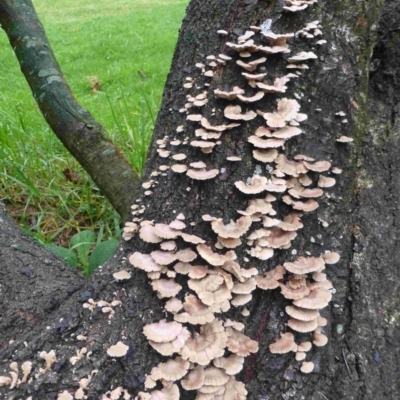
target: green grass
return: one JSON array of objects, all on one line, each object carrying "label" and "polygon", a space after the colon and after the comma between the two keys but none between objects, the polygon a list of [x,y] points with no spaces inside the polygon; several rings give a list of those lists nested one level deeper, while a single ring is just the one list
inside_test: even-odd
[{"label": "green grass", "polygon": [[[57,0],[34,0],[35,6],[57,58],[72,91],[82,106],[90,111],[107,130],[110,138],[116,143],[135,169],[140,173],[145,160],[146,151],[161,98],[163,88],[170,65],[179,27],[189,0]],[[0,66],[2,73],[0,77],[0,198],[6,202],[11,213],[26,230],[43,242],[51,242],[68,247],[70,237],[75,233],[89,228],[96,232],[101,231],[105,240],[118,235],[120,222],[118,216],[91,181],[50,130],[39,112],[4,33],[0,33]],[[64,172],[68,172],[78,179],[71,181],[66,178]]]}]

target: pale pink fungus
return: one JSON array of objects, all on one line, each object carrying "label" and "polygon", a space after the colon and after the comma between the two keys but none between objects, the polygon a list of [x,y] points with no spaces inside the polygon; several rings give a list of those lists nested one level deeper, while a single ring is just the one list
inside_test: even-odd
[{"label": "pale pink fungus", "polygon": [[254,175],[251,179],[250,184],[247,185],[246,183],[241,181],[235,182],[235,186],[243,193],[248,194],[255,194],[260,193],[266,190],[267,178],[262,176],[256,175]]},{"label": "pale pink fungus", "polygon": [[197,180],[206,180],[215,178],[219,173],[219,170],[217,169],[208,170],[208,171],[204,169],[189,169],[186,173],[186,175],[192,179]]},{"label": "pale pink fungus", "polygon": [[113,357],[117,358],[125,356],[127,354],[129,347],[122,342],[120,341],[116,344],[112,346],[107,350],[107,354],[111,357]]}]

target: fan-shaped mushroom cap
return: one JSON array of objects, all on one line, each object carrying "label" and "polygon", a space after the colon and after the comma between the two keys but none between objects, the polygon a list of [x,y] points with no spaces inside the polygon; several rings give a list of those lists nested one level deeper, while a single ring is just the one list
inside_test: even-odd
[{"label": "fan-shaped mushroom cap", "polygon": [[209,272],[208,268],[204,266],[200,265],[193,265],[195,266],[191,266],[189,270],[189,274],[188,274],[191,279],[200,279],[206,277]]},{"label": "fan-shaped mushroom cap", "polygon": [[[309,212],[313,211],[319,207],[319,203],[311,199],[310,199],[306,201],[289,201],[291,202],[287,204],[289,204],[295,209],[300,211]],[[285,196],[283,197],[287,198],[290,196]]]},{"label": "fan-shaped mushroom cap", "polygon": [[311,332],[317,328],[318,324],[317,319],[316,319],[309,321],[302,321],[295,319],[289,319],[288,322],[288,326],[292,329],[298,332],[306,333],[307,332]]},{"label": "fan-shaped mushroom cap", "polygon": [[319,315],[319,311],[318,310],[314,310],[299,308],[295,306],[286,306],[285,310],[288,315],[298,320],[303,321],[311,321],[317,319]]},{"label": "fan-shaped mushroom cap", "polygon": [[219,171],[218,169],[207,170],[203,169],[189,169],[186,173],[186,175],[195,180],[206,180],[215,178],[218,175]]},{"label": "fan-shaped mushroom cap", "polygon": [[282,98],[277,101],[277,110],[278,112],[282,117],[285,121],[291,121],[291,120],[296,118],[300,109],[300,105],[296,100],[292,99]]},{"label": "fan-shaped mushroom cap", "polygon": [[327,335],[326,337],[325,335],[318,333],[314,333],[313,336],[313,344],[318,347],[321,347],[326,345],[328,341]]},{"label": "fan-shaped mushroom cap", "polygon": [[178,263],[173,266],[175,267],[173,267],[176,272],[180,274],[187,275],[189,272],[192,265],[188,263],[182,262],[178,262]]},{"label": "fan-shaped mushroom cap", "polygon": [[[202,128],[200,128],[195,130],[195,135],[205,141],[207,141],[211,139],[219,139],[221,136],[222,132],[216,132],[208,131]],[[194,166],[193,168],[202,168],[200,167]],[[203,163],[204,164],[204,168],[207,166]],[[196,163],[191,163],[194,164],[198,164]]]},{"label": "fan-shaped mushroom cap", "polygon": [[265,126],[259,126],[255,132],[255,136],[262,138],[263,137],[272,137],[272,133],[270,129]]},{"label": "fan-shaped mushroom cap", "polygon": [[319,315],[317,319],[318,325],[319,327],[323,327],[327,325],[328,321],[327,319]]},{"label": "fan-shaped mushroom cap", "polygon": [[263,149],[274,148],[282,147],[284,145],[285,141],[284,139],[273,138],[269,139],[262,139],[262,138],[255,135],[253,135],[248,138],[248,142],[254,145],[255,147]]},{"label": "fan-shaped mushroom cap", "polygon": [[214,92],[217,97],[229,100],[234,100],[238,95],[242,95],[244,92],[244,90],[236,86],[229,92],[218,89],[214,90]]},{"label": "fan-shaped mushroom cap", "polygon": [[151,378],[155,381],[162,379],[168,381],[175,381],[180,379],[185,376],[189,368],[189,362],[185,360],[178,356],[174,359],[170,359],[164,363],[160,363],[157,367],[153,368],[151,374]]},{"label": "fan-shaped mushroom cap", "polygon": [[147,254],[143,254],[138,252],[136,252],[128,258],[131,264],[135,267],[143,270],[147,272],[156,272],[161,271],[163,267],[155,262],[151,256]]},{"label": "fan-shaped mushroom cap", "polygon": [[275,149],[269,149],[263,150],[255,149],[257,150],[253,150],[253,157],[257,160],[261,162],[267,163],[268,162],[273,162],[278,156],[278,151]]},{"label": "fan-shaped mushroom cap", "polygon": [[237,356],[236,354],[233,354],[228,357],[223,357],[217,358],[213,360],[213,364],[218,368],[224,369],[226,374],[231,375],[235,375],[237,374],[243,369],[244,357]]},{"label": "fan-shaped mushroom cap", "polygon": [[178,299],[174,297],[172,298],[166,302],[165,307],[166,310],[171,313],[174,314],[180,311],[183,307],[182,302]]},{"label": "fan-shaped mushroom cap", "polygon": [[281,338],[279,339],[275,342],[269,345],[270,352],[274,354],[282,354],[287,353],[291,351],[296,351],[297,347],[297,345],[294,340],[294,336],[292,333],[288,332],[286,333],[281,333]]},{"label": "fan-shaped mushroom cap", "polygon": [[298,190],[297,188],[293,188],[289,190],[289,194],[294,197],[297,198],[316,198],[322,196],[324,192],[321,189],[317,188],[313,188],[307,189],[301,188],[301,190]]},{"label": "fan-shaped mushroom cap", "polygon": [[195,235],[185,234],[187,233],[181,233],[181,237],[185,242],[195,244],[205,243],[205,241],[199,237]]},{"label": "fan-shaped mushroom cap", "polygon": [[172,240],[168,240],[170,241],[165,241],[160,244],[160,248],[165,251],[172,251],[176,250],[177,246],[177,245],[176,241]]},{"label": "fan-shaped mushroom cap", "polygon": [[306,353],[305,352],[297,351],[295,357],[296,361],[301,361],[305,360],[306,356]]},{"label": "fan-shaped mushroom cap", "polygon": [[307,170],[303,163],[301,162],[292,161],[288,160],[284,154],[281,154],[276,158],[275,163],[277,164],[276,168],[280,171],[287,175],[291,176],[296,177],[307,172]]},{"label": "fan-shaped mushroom cap", "polygon": [[230,378],[223,370],[215,367],[209,366],[211,367],[206,368],[205,371],[205,378],[204,385],[207,386],[221,386],[226,384]]},{"label": "fan-shaped mushroom cap", "polygon": [[185,345],[182,349],[181,354],[183,358],[201,365],[206,365],[215,358],[221,357],[224,354],[227,341],[227,336],[221,320],[216,319],[211,323],[200,326],[200,333],[191,338],[186,341]]},{"label": "fan-shaped mushroom cap", "polygon": [[314,363],[312,362],[307,362],[303,361],[300,370],[304,373],[311,373],[313,371],[314,367]]},{"label": "fan-shaped mushroom cap", "polygon": [[245,305],[246,304],[252,300],[252,295],[250,294],[238,294],[234,296],[235,297],[231,300],[231,304],[236,307]]},{"label": "fan-shaped mushroom cap", "polygon": [[228,224],[224,225],[222,218],[211,222],[211,224],[213,231],[223,238],[238,238],[247,232],[251,225],[252,221],[250,217],[246,216],[241,216],[236,222],[232,221]]},{"label": "fan-shaped mushroom cap", "polygon": [[312,274],[312,278],[317,282],[327,281],[327,277],[325,273],[319,272],[313,272]]},{"label": "fan-shaped mushroom cap", "polygon": [[205,377],[204,368],[201,366],[196,366],[181,382],[182,387],[186,390],[194,390],[198,389],[202,386],[204,385]]},{"label": "fan-shaped mushroom cap", "polygon": [[244,51],[251,52],[253,52],[257,50],[257,46],[254,44],[254,40],[250,39],[243,43],[239,44],[232,43],[230,42],[226,42],[226,45],[240,53]]},{"label": "fan-shaped mushroom cap", "polygon": [[250,255],[261,260],[267,260],[274,256],[274,250],[270,248],[264,247],[266,248],[259,248],[261,249],[253,248],[250,251]]},{"label": "fan-shaped mushroom cap", "polygon": [[144,326],[143,331],[145,335],[148,339],[157,343],[162,343],[171,342],[178,337],[179,334],[181,334],[183,327],[180,323],[176,322],[168,322],[164,319],[157,323],[150,324]]},{"label": "fan-shaped mushroom cap", "polygon": [[[228,287],[226,283],[225,283],[216,290],[212,292],[206,291],[199,293],[199,297],[203,303],[209,306],[219,305],[222,311],[227,311],[230,307],[228,302],[232,297],[231,291]],[[217,312],[220,310],[216,310]]]},{"label": "fan-shaped mushroom cap", "polygon": [[111,357],[122,357],[126,355],[128,351],[129,347],[122,342],[120,341],[114,345],[110,347],[107,351],[107,354]]},{"label": "fan-shaped mushroom cap", "polygon": [[208,275],[204,278],[200,279],[189,279],[188,284],[189,288],[199,294],[200,293],[206,291],[214,292],[216,290],[224,283],[224,280],[222,276],[216,275],[218,276],[212,275]]},{"label": "fan-shaped mushroom cap", "polygon": [[168,251],[157,250],[150,253],[151,256],[156,263],[160,265],[168,265],[172,263],[177,260],[177,258],[176,253],[169,251]]},{"label": "fan-shaped mushroom cap", "polygon": [[302,286],[296,289],[292,288],[289,284],[288,282],[285,286],[285,284],[280,283],[279,287],[280,286],[282,294],[285,298],[293,300],[299,300],[303,298],[308,295],[309,295],[310,291],[310,289],[306,286]]},{"label": "fan-shaped mushroom cap", "polygon": [[201,244],[197,246],[197,250],[200,256],[204,259],[210,264],[214,266],[222,266],[225,262],[236,259],[236,253],[231,250],[224,254],[226,255],[215,253],[212,250],[212,249],[204,244]]},{"label": "fan-shaped mushroom cap", "polygon": [[260,193],[266,190],[266,185],[268,181],[266,177],[261,176],[257,175],[254,175],[251,179],[251,183],[247,186],[246,183],[241,181],[235,182],[235,186],[243,193],[248,194],[255,194]]},{"label": "fan-shaped mushroom cap", "polygon": [[321,256],[324,260],[326,264],[333,264],[337,263],[340,259],[340,255],[338,253],[334,252],[329,252],[322,254],[322,256]]},{"label": "fan-shaped mushroom cap", "polygon": [[312,346],[311,342],[307,341],[308,342],[303,342],[298,345],[298,349],[296,350],[303,352],[307,352],[311,350]]},{"label": "fan-shaped mushroom cap", "polygon": [[288,262],[283,264],[286,269],[290,272],[297,274],[304,274],[323,270],[325,267],[325,263],[322,257],[298,257],[296,261],[292,262]]},{"label": "fan-shaped mushroom cap", "polygon": [[[245,103],[250,103],[255,102],[261,99],[265,96],[265,93],[262,91],[258,91],[255,95],[248,97],[242,95],[238,95],[237,98],[241,101]],[[248,74],[246,74],[246,77],[251,76]],[[263,76],[266,74],[258,74]]]},{"label": "fan-shaped mushroom cap", "polygon": [[154,226],[149,224],[150,225],[145,225],[140,228],[140,235],[139,233],[140,238],[146,242],[151,243],[158,243],[162,242],[163,239],[156,235],[155,231]]},{"label": "fan-shaped mushroom cap", "polygon": [[171,151],[166,150],[162,149],[157,149],[157,151],[160,157],[164,158],[168,158],[171,152]]},{"label": "fan-shaped mushroom cap", "polygon": [[332,171],[332,173],[336,174],[340,174],[344,171],[343,170],[336,167],[333,167],[331,171]]},{"label": "fan-shaped mushroom cap", "polygon": [[179,173],[183,173],[187,171],[188,169],[188,167],[186,165],[182,164],[175,164],[171,166],[171,170],[174,172]]},{"label": "fan-shaped mushroom cap", "polygon": [[224,238],[220,236],[218,236],[218,243],[223,247],[231,249],[235,248],[241,245],[241,243],[242,243],[240,239],[232,238]]},{"label": "fan-shaped mushroom cap", "polygon": [[176,239],[181,234],[180,230],[177,230],[172,228],[168,225],[159,223],[160,224],[155,224],[154,229],[155,234],[160,237],[164,239]]},{"label": "fan-shaped mushroom cap", "polygon": [[220,267],[231,274],[236,277],[239,281],[243,282],[244,280],[243,276],[242,275],[243,270],[241,270],[240,265],[236,262],[232,260],[228,260],[230,261],[227,261]]},{"label": "fan-shaped mushroom cap", "polygon": [[323,280],[325,281],[309,282],[307,284],[308,288],[309,286],[310,291],[319,288],[328,290],[332,289],[333,285],[331,284],[333,283],[328,280]]},{"label": "fan-shaped mushroom cap", "polygon": [[294,56],[288,58],[288,62],[291,63],[300,63],[300,62],[312,59],[317,59],[317,56],[312,52],[306,52],[302,51],[304,52],[300,52]]},{"label": "fan-shaped mushroom cap", "polygon": [[235,380],[232,376],[227,383],[222,387],[221,393],[217,392],[216,391],[215,396],[209,397],[200,397],[203,396],[208,396],[199,393],[195,400],[246,400],[247,390],[245,389],[245,385],[241,382]]},{"label": "fan-shaped mushroom cap", "polygon": [[191,114],[187,115],[186,119],[190,121],[198,122],[202,119],[202,115],[200,114]]},{"label": "fan-shaped mushroom cap", "polygon": [[332,187],[336,184],[336,180],[333,178],[320,175],[318,181],[318,186],[320,187],[327,188]]},{"label": "fan-shaped mushroom cap", "polygon": [[250,278],[243,282],[236,282],[233,287],[232,292],[236,294],[249,294],[255,290],[256,288],[257,283],[255,278]]},{"label": "fan-shaped mushroom cap", "polygon": [[283,117],[278,113],[264,113],[263,116],[266,121],[267,125],[272,128],[283,128],[286,124],[286,123]]},{"label": "fan-shaped mushroom cap", "polygon": [[304,161],[304,165],[308,168],[306,169],[316,172],[323,172],[327,171],[331,167],[331,163],[328,161],[320,161],[316,162],[313,164],[311,164],[306,161]]},{"label": "fan-shaped mushroom cap", "polygon": [[294,231],[303,228],[303,225],[300,219],[301,215],[301,214],[293,212],[287,215],[277,226],[281,229],[287,231]]},{"label": "fan-shaped mushroom cap", "polygon": [[188,323],[192,325],[203,325],[212,322],[215,318],[214,311],[214,307],[208,307],[199,300],[200,306],[200,311],[191,315],[187,312],[182,313],[178,314],[175,314],[174,319],[179,322],[184,323]]},{"label": "fan-shaped mushroom cap", "polygon": [[226,125],[220,125],[214,126],[209,123],[207,119],[203,117],[200,122],[203,127],[204,128],[212,131],[223,132],[223,131],[232,129],[236,127],[240,126],[240,123],[233,123]]},{"label": "fan-shaped mushroom cap", "polygon": [[255,213],[267,214],[272,211],[272,206],[267,200],[263,199],[253,199],[248,202],[248,207],[246,208],[246,212],[250,215],[257,214]]},{"label": "fan-shaped mushroom cap", "polygon": [[286,126],[282,128],[280,128],[275,130],[272,134],[273,137],[279,139],[288,139],[298,135],[302,133],[302,129],[292,126]]},{"label": "fan-shaped mushroom cap", "polygon": [[226,332],[228,337],[227,346],[228,350],[235,354],[239,356],[247,357],[251,353],[256,353],[258,350],[258,343],[242,333],[232,327],[227,327]]},{"label": "fan-shaped mushroom cap", "polygon": [[330,291],[321,288],[317,288],[319,289],[312,290],[309,295],[301,299],[294,301],[293,304],[298,307],[303,308],[314,310],[325,308],[329,303],[331,301],[332,295]]},{"label": "fan-shaped mushroom cap", "polygon": [[121,270],[113,274],[114,279],[117,281],[129,280],[131,278],[131,274],[130,272],[125,270]]},{"label": "fan-shaped mushroom cap", "polygon": [[243,111],[239,105],[229,105],[231,106],[227,106],[224,110],[224,116],[229,119],[234,120],[241,120],[248,121],[254,119],[257,115],[256,113],[252,111],[248,111],[244,114],[240,113]]},{"label": "fan-shaped mushroom cap", "polygon": [[185,249],[180,250],[174,255],[176,255],[176,259],[182,262],[190,262],[197,258],[197,253],[196,253],[189,248],[187,248]]},{"label": "fan-shaped mushroom cap", "polygon": [[139,392],[140,399],[143,400],[179,400],[180,396],[179,388],[176,384],[168,383],[162,390],[158,390],[150,392],[150,397],[146,397],[147,393],[141,392]]},{"label": "fan-shaped mushroom cap", "polygon": [[186,155],[182,153],[179,153],[174,155],[173,154],[172,158],[177,161],[181,161],[187,158],[187,156]]},{"label": "fan-shaped mushroom cap", "polygon": [[166,298],[175,297],[179,292],[182,288],[182,286],[180,285],[172,279],[168,280],[164,279],[159,279],[161,280],[153,280],[151,284],[154,290],[158,292],[158,297],[161,298]]},{"label": "fan-shaped mushroom cap", "polygon": [[355,139],[345,136],[341,136],[337,139],[336,140],[337,142],[346,143],[353,142],[354,140]]},{"label": "fan-shaped mushroom cap", "polygon": [[275,227],[273,227],[269,236],[265,238],[268,245],[268,247],[270,247],[274,249],[280,248],[283,246],[287,245],[293,240],[296,238],[297,234],[295,231],[285,231],[279,228]]},{"label": "fan-shaped mushroom cap", "polygon": [[197,140],[195,141],[191,141],[190,144],[191,146],[200,148],[201,151],[205,153],[209,153],[212,152],[212,148],[217,144],[213,142],[205,140]]},{"label": "fan-shaped mushroom cap", "polygon": [[283,46],[261,46],[260,45],[259,50],[267,54],[286,53],[290,53],[290,49],[287,48],[289,47]]},{"label": "fan-shaped mushroom cap", "polygon": [[178,335],[174,340],[168,342],[158,343],[149,339],[149,343],[156,351],[165,356],[169,356],[175,353],[179,352],[184,345],[186,341],[190,336],[190,333],[186,327],[182,327],[181,331]]}]

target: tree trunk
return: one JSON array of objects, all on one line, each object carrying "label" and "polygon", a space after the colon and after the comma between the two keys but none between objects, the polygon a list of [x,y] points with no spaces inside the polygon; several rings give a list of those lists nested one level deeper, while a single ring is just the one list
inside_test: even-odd
[{"label": "tree trunk", "polygon": [[43,28],[38,18],[31,0],[5,0],[0,2],[0,24],[6,33],[35,99],[44,117],[53,131],[72,155],[82,166],[93,180],[101,192],[125,221],[130,204],[134,201],[137,189],[138,177],[116,146],[107,138],[105,129],[93,118],[91,114],[79,105],[71,92],[53,53]]},{"label": "tree trunk", "polygon": [[[247,268],[256,267],[260,273],[303,255],[319,256],[327,250],[341,253],[340,262],[325,269],[335,288],[332,303],[321,312],[329,323],[322,331],[330,338],[326,347],[314,347],[306,357],[316,365],[312,374],[302,374],[293,354],[272,355],[268,346],[283,332],[290,331],[285,308],[290,303],[276,290],[253,292],[253,299],[246,305],[251,314],[246,318],[241,315],[242,306],[216,316],[223,321],[228,318],[245,323],[245,334],[259,343],[259,351],[246,358],[243,371],[235,378],[245,383],[249,399],[272,399],[353,400],[398,399],[400,395],[399,248],[398,244],[400,144],[399,91],[400,87],[398,22],[400,14],[399,1],[387,1],[383,13],[379,2],[322,2],[299,13],[282,13],[282,4],[263,1],[191,0],[184,22],[155,130],[144,179],[149,182],[152,171],[158,171],[160,164],[172,165],[175,161],[160,158],[157,146],[165,135],[186,142],[197,140],[194,130],[200,126],[194,122],[185,122],[185,114],[179,111],[187,101],[186,93],[200,94],[203,89],[189,90],[181,88],[187,77],[195,78],[196,84],[210,82],[207,105],[189,114],[201,113],[215,124],[223,121],[221,109],[231,103],[214,97],[213,89],[245,85],[240,68],[233,62],[218,68],[212,80],[201,75],[201,69],[193,66],[212,54],[228,53],[237,59],[237,55],[226,47],[226,41],[233,42],[250,27],[271,18],[273,32],[296,32],[312,21],[321,20],[326,44],[314,50],[318,56],[282,96],[267,95],[251,109],[272,112],[279,97],[297,98],[308,118],[301,126],[304,134],[288,140],[284,153],[289,157],[301,153],[319,160],[329,160],[344,172],[336,177],[337,184],[318,200],[320,208],[303,216],[304,229],[300,230],[290,249],[275,251],[274,257],[265,262],[249,256],[244,245],[234,249],[238,263]],[[64,270],[63,278],[44,286],[40,278],[43,267],[33,256],[29,264],[37,277],[31,279],[25,274],[18,287],[24,294],[16,302],[4,299],[6,310],[1,320],[2,341],[0,353],[1,375],[8,376],[10,362],[33,361],[36,374],[45,364],[38,354],[55,350],[58,361],[47,372],[16,388],[0,387],[0,393],[7,399],[56,399],[63,390],[74,395],[80,380],[97,369],[85,394],[94,400],[120,385],[133,396],[142,391],[145,377],[157,363],[167,360],[150,347],[143,333],[143,326],[166,318],[164,303],[151,290],[146,274],[130,265],[127,259],[133,252],[149,253],[160,248],[157,244],[147,244],[138,235],[122,243],[116,255],[85,282]],[[252,147],[247,140],[261,122],[259,117],[223,135],[211,154],[204,154],[193,147],[168,145],[173,154],[186,153],[185,164],[201,160],[219,172],[215,179],[199,181],[171,171],[157,177],[150,194],[140,197],[141,219],[167,224],[183,212],[187,228],[183,231],[202,237],[208,246],[216,243],[216,235],[202,216],[208,214],[228,220],[238,220],[237,210],[245,210],[249,197],[235,189],[234,182],[247,180],[260,163],[252,159]],[[121,300],[110,320],[98,305],[92,312],[83,306],[89,297],[97,301]],[[268,83],[287,72],[280,56],[267,56]],[[297,37],[291,40],[291,55],[313,50],[311,41]],[[2,257],[3,282],[15,282],[20,272]],[[129,346],[128,354],[120,358],[108,357],[106,350],[119,341]],[[125,283],[116,282],[111,274],[124,268],[132,271],[132,278]],[[279,220],[288,213],[289,207],[278,199],[274,205]],[[90,353],[72,365],[69,359],[84,346]],[[354,142],[346,144],[334,141],[342,135],[354,137]],[[181,399],[192,400],[197,394],[181,389]],[[226,156],[241,156],[241,163],[227,163]],[[55,307],[46,309],[47,299],[56,296]],[[310,334],[296,334],[296,341],[309,340]],[[220,28],[230,32],[228,38],[215,34]],[[345,111],[348,124],[335,114]],[[177,281],[188,291],[185,276]],[[14,287],[10,285],[7,298],[12,298]],[[28,312],[35,317],[35,324],[28,320]],[[179,125],[184,125],[184,132],[175,132]],[[207,264],[199,256],[196,264]],[[329,222],[325,229],[319,221]]]}]

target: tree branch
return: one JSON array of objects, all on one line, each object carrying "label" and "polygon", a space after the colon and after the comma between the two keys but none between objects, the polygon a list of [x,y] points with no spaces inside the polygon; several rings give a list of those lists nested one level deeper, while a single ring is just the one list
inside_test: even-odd
[{"label": "tree branch", "polygon": [[5,0],[0,3],[0,23],[7,35],[36,101],[44,117],[54,132],[68,150],[83,167],[98,187],[103,195],[107,198],[124,220],[127,216],[129,208],[135,197],[138,179],[137,175],[115,145],[105,137],[105,130],[91,115],[78,104],[65,80],[48,41],[44,30],[38,18],[31,0]]}]

